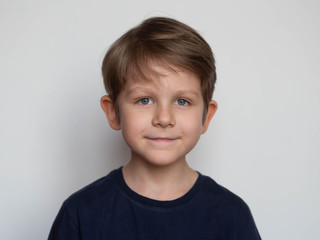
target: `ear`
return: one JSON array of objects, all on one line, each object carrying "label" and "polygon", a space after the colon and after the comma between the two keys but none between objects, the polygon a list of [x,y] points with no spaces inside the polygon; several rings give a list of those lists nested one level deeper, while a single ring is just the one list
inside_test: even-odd
[{"label": "ear", "polygon": [[116,108],[113,102],[109,96],[106,95],[102,97],[100,101],[101,106],[107,117],[110,127],[115,130],[120,130],[121,128],[120,122],[117,117],[116,110]]},{"label": "ear", "polygon": [[202,128],[202,132],[200,133],[204,134],[207,130],[211,120],[215,113],[218,107],[217,102],[213,100],[212,99],[209,103],[208,109],[205,121],[204,122]]}]

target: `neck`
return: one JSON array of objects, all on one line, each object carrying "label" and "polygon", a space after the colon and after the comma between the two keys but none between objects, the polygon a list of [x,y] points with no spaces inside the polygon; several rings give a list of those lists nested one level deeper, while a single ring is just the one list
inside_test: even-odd
[{"label": "neck", "polygon": [[188,192],[192,187],[196,181],[198,176],[196,172],[190,168],[185,159],[183,159],[172,164],[164,166],[153,165],[148,162],[139,160],[132,158],[127,165],[123,167],[123,174],[125,181],[130,188],[137,193],[141,195],[152,199],[159,200],[173,200],[178,198],[182,196]]}]

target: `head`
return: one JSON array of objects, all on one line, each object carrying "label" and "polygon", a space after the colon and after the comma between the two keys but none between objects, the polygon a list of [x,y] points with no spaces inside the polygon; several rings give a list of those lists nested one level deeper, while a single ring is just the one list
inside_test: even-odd
[{"label": "head", "polygon": [[[116,109],[116,113],[118,113],[117,101],[119,94],[125,87],[129,77],[133,79],[148,81],[154,81],[154,76],[158,74],[153,69],[153,63],[159,63],[172,69],[181,69],[189,71],[195,74],[200,79],[201,92],[204,103],[203,119],[205,119],[210,101],[212,97],[216,80],[215,61],[210,47],[206,41],[192,28],[176,20],[163,17],[154,17],[145,20],[139,25],[133,28],[116,40],[109,49],[103,61],[102,70],[105,88]],[[116,115],[119,120],[119,114]]]}]

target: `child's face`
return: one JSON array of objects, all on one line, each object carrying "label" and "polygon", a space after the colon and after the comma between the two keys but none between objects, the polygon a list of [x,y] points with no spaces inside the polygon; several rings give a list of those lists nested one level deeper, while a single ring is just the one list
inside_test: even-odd
[{"label": "child's face", "polygon": [[162,166],[178,162],[185,159],[186,154],[196,145],[201,134],[205,132],[212,117],[216,109],[216,103],[212,101],[209,105],[207,117],[203,123],[203,118],[204,104],[201,91],[200,80],[196,75],[188,71],[183,71],[179,70],[176,72],[163,67],[157,66],[156,71],[162,74],[155,82],[149,81],[135,81],[128,79],[125,87],[119,95],[117,101],[119,112],[120,122],[116,121],[113,106],[106,110],[102,98],[102,106],[105,111],[109,111],[108,118],[111,127],[115,129],[122,129],[122,134],[132,153],[132,160],[146,161],[154,165]]}]

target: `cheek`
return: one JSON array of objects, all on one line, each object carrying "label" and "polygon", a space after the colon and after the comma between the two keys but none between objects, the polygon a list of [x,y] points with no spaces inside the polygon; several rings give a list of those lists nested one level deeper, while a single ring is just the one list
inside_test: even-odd
[{"label": "cheek", "polygon": [[124,114],[122,114],[120,123],[122,128],[135,128],[130,130],[138,129],[147,125],[145,125],[149,118],[148,119],[148,115],[142,112],[132,111],[133,110],[129,110]]},{"label": "cheek", "polygon": [[[202,116],[195,114],[197,115],[192,115],[187,118],[186,117],[182,119],[181,119],[180,123],[183,130],[184,134],[189,136],[189,137],[198,139],[201,134],[202,130]],[[188,119],[187,121],[185,120]],[[195,116],[197,117],[194,117]]]},{"label": "cheek", "polygon": [[121,121],[120,121],[122,132],[124,138],[127,143],[134,141],[137,136],[141,135],[146,127],[147,125],[147,117],[142,114],[137,114],[136,112],[132,111],[127,111],[126,113],[121,115]]}]

